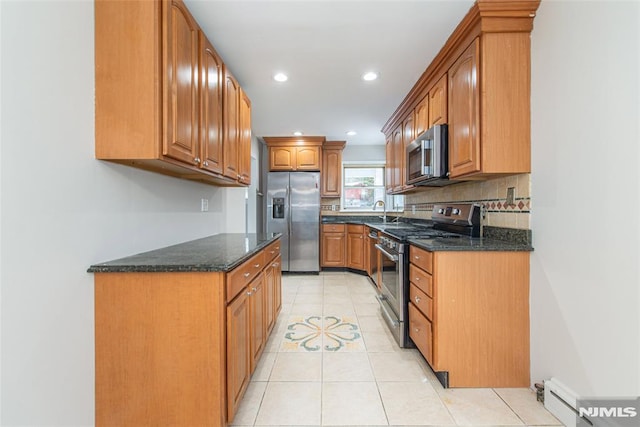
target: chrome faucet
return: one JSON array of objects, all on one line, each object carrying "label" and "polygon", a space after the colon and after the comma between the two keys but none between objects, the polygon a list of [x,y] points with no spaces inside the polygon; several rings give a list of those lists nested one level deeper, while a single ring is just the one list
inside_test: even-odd
[{"label": "chrome faucet", "polygon": [[382,204],[383,208],[383,223],[387,224],[386,223],[386,204],[383,199],[376,201],[373,206],[373,210],[375,211],[377,206],[380,204]]}]

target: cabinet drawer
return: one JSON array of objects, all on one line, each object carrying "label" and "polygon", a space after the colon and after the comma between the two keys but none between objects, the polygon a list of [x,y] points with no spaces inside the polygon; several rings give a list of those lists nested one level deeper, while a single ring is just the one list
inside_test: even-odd
[{"label": "cabinet drawer", "polygon": [[280,249],[281,245],[279,238],[276,242],[272,243],[264,249],[264,263],[267,264],[281,253]]},{"label": "cabinet drawer", "polygon": [[432,359],[433,361],[433,345],[432,324],[412,303],[408,303],[409,319],[409,335],[425,358],[426,358],[429,364],[433,366]]},{"label": "cabinet drawer", "polygon": [[429,273],[433,273],[433,253],[411,245],[410,252],[410,262],[418,266]]},{"label": "cabinet drawer", "polygon": [[363,233],[364,231],[364,225],[359,225],[349,224],[347,228],[348,233]]},{"label": "cabinet drawer", "polygon": [[433,301],[431,297],[430,297],[417,287],[413,283],[410,286],[410,300],[429,320],[433,320]]},{"label": "cabinet drawer", "polygon": [[230,272],[226,276],[226,280],[227,302],[229,302],[257,276],[264,267],[265,263],[264,258],[264,251],[262,251]]},{"label": "cabinet drawer", "polygon": [[410,282],[419,288],[423,292],[428,296],[433,297],[433,293],[432,276],[414,265],[415,264],[410,264],[409,271],[409,276]]},{"label": "cabinet drawer", "polygon": [[344,224],[323,224],[322,227],[322,232],[341,233],[345,233],[346,231],[346,225]]}]

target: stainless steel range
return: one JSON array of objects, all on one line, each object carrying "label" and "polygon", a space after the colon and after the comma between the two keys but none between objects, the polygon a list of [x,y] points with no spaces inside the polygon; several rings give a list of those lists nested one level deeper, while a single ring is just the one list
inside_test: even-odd
[{"label": "stainless steel range", "polygon": [[447,205],[435,205],[432,212],[432,225],[416,225],[404,223],[380,225],[376,227],[382,231],[375,248],[382,253],[380,293],[377,297],[385,320],[400,347],[414,347],[408,335],[408,300],[409,296],[408,263],[409,246],[407,242],[409,238],[420,238],[424,239],[435,238],[447,238],[480,237],[480,206],[469,204],[451,204]]}]

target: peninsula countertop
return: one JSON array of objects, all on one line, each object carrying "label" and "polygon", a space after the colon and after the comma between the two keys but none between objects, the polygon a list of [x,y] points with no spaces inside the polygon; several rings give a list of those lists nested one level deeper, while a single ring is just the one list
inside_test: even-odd
[{"label": "peninsula countertop", "polygon": [[210,236],[110,261],[92,265],[87,271],[93,273],[144,272],[228,272],[280,237],[281,233],[249,233],[224,233]]}]

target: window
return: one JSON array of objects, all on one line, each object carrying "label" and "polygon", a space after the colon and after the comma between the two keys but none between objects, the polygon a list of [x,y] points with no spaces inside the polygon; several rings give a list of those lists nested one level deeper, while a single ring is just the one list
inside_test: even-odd
[{"label": "window", "polygon": [[[385,182],[384,184],[385,171],[384,166],[378,165],[363,165],[357,166],[344,166],[343,173],[342,211],[373,211],[375,202],[381,200],[385,201],[387,211],[403,209],[403,196],[387,196],[385,192]],[[378,205],[377,210],[382,211],[382,207]]]}]

